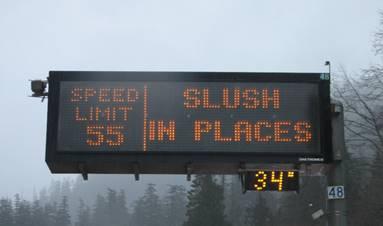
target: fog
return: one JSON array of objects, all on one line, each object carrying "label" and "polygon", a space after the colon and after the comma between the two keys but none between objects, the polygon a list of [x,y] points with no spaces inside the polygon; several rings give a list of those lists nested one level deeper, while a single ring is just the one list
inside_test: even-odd
[{"label": "fog", "polygon": [[[333,72],[338,72],[341,66],[352,72],[356,72],[376,61],[370,44],[379,21],[378,9],[383,9],[383,4],[381,0],[358,1],[354,0],[327,1],[229,1],[223,0],[205,1],[201,0],[187,1],[80,1],[76,0],[62,1],[9,1],[0,1],[0,95],[1,99],[0,118],[0,181],[0,196],[12,196],[17,192],[28,198],[32,197],[33,191],[48,185],[51,180],[74,175],[52,175],[45,163],[44,157],[45,153],[46,120],[47,102],[28,97],[31,93],[28,79],[45,79],[49,70],[60,70],[181,71],[237,71],[260,72],[325,72],[329,69],[323,65],[326,60],[330,60],[333,66]],[[157,183],[185,183],[185,176],[167,177],[142,175],[143,181],[131,183],[147,183],[151,181]],[[134,176],[127,176],[125,180],[133,182]]]}]

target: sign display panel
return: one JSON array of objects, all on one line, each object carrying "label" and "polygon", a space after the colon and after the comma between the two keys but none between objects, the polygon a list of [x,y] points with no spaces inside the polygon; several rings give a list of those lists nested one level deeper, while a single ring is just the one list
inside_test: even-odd
[{"label": "sign display panel", "polygon": [[299,171],[292,171],[270,170],[259,170],[252,172],[247,172],[245,176],[246,190],[264,191],[299,191]]},{"label": "sign display panel", "polygon": [[58,150],[63,151],[102,151],[117,152],[121,151],[158,152],[260,152],[279,153],[283,152],[320,153],[319,128],[319,110],[314,98],[318,96],[318,87],[312,84],[255,83],[199,82],[62,82],[60,86],[58,142]]},{"label": "sign display panel", "polygon": [[327,157],[325,151],[331,151],[329,143],[329,81],[320,74],[275,74],[235,73],[117,72],[51,72],[49,79],[49,104],[48,119],[47,160],[58,158],[76,159],[85,162],[91,159],[83,156],[103,156],[120,155],[119,160],[140,162],[149,156],[161,156],[162,161],[182,158],[183,163],[199,161],[214,163],[226,162],[232,165],[248,161],[265,162],[325,162]]}]

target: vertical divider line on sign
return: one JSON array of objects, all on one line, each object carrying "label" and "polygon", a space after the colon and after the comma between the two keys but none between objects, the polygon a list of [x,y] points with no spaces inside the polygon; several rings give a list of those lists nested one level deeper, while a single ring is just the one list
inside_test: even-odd
[{"label": "vertical divider line on sign", "polygon": [[147,86],[145,83],[144,88],[144,106],[143,113],[144,111],[143,126],[143,151],[146,152],[147,150],[147,119],[148,115],[147,100]]}]

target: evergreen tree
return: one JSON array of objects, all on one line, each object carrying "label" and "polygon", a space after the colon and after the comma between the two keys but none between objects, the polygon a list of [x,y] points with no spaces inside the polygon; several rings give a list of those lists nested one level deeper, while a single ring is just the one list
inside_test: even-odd
[{"label": "evergreen tree", "polygon": [[58,181],[52,181],[49,190],[49,202],[51,203],[55,203],[53,202],[59,203],[62,196],[61,189],[61,182],[57,180]]},{"label": "evergreen tree", "polygon": [[22,218],[18,215],[20,215],[20,211],[21,199],[19,194],[16,194],[14,200],[14,223],[16,226],[21,225],[20,218]]},{"label": "evergreen tree", "polygon": [[63,196],[60,204],[58,208],[57,213],[55,219],[55,225],[58,226],[67,226],[71,225],[68,203],[67,198],[66,196]]},{"label": "evergreen tree", "polygon": [[250,203],[246,209],[246,219],[245,221],[247,226],[264,226],[271,225],[272,217],[273,217],[270,209],[267,205],[267,201],[264,197],[265,194],[259,193],[258,194],[258,198],[255,203]]},{"label": "evergreen tree", "polygon": [[44,189],[40,190],[39,195],[39,203],[43,206],[48,203],[48,199],[47,190],[46,188],[42,188]]},{"label": "evergreen tree", "polygon": [[230,224],[226,221],[226,217],[224,213],[224,200],[223,187],[217,184],[213,179],[212,175],[197,175],[192,182],[191,189],[188,193],[188,201],[187,210],[186,214],[188,218],[184,225],[185,226],[198,226],[202,225],[215,226],[226,226]]},{"label": "evergreen tree", "polygon": [[20,196],[17,193],[15,196],[15,204],[14,221],[16,226],[30,226],[31,222],[31,210],[29,202],[28,202],[25,200],[21,200]]},{"label": "evergreen tree", "polygon": [[75,224],[75,226],[91,226],[90,209],[84,202],[81,198],[78,212],[77,220]]},{"label": "evergreen tree", "polygon": [[31,211],[31,225],[34,226],[48,226],[46,220],[46,218],[44,214],[44,210],[40,204],[41,203],[37,200],[36,199],[33,203]]},{"label": "evergreen tree", "polygon": [[69,179],[65,179],[61,182],[60,195],[61,196],[66,196],[68,200],[71,194],[71,181]]},{"label": "evergreen tree", "polygon": [[133,215],[133,224],[139,226],[158,226],[159,222],[163,222],[164,219],[162,215],[162,207],[158,196],[156,193],[155,185],[153,184],[148,184],[144,196],[137,200],[134,210]]},{"label": "evergreen tree", "polygon": [[124,190],[120,190],[120,191],[117,197],[117,209],[116,211],[118,222],[117,222],[119,226],[124,226],[128,225],[129,219],[129,213],[126,204],[126,198]]},{"label": "evergreen tree", "polygon": [[145,215],[146,211],[144,208],[144,203],[143,196],[136,201],[135,202],[133,211],[131,219],[131,224],[135,226],[137,226],[144,225],[145,219]]},{"label": "evergreen tree", "polygon": [[107,213],[108,211],[107,203],[105,199],[102,195],[97,195],[96,201],[94,207],[92,215],[92,226],[102,226],[109,225],[109,222],[107,221],[108,217]]},{"label": "evergreen tree", "polygon": [[254,201],[255,203],[255,198],[254,193],[248,192],[244,194],[242,190],[241,178],[236,175],[237,176],[231,176],[225,199],[226,203],[226,209],[228,221],[232,223],[234,225],[245,225],[246,213],[246,208],[245,203]]},{"label": "evergreen tree", "polygon": [[57,203],[55,202],[51,204],[49,203],[45,204],[44,210],[44,214],[46,223],[47,226],[55,225],[57,212]]},{"label": "evergreen tree", "polygon": [[170,226],[176,226],[183,225],[181,224],[185,221],[186,205],[187,204],[186,197],[186,190],[183,186],[179,185],[171,185],[168,190],[168,194],[165,198],[164,204],[164,209],[165,225]]},{"label": "evergreen tree", "polygon": [[0,226],[10,226],[14,225],[13,222],[13,212],[12,201],[8,199],[0,199]]},{"label": "evergreen tree", "polygon": [[107,196],[107,216],[108,224],[112,226],[119,226],[120,219],[118,219],[122,216],[119,216],[119,210],[118,203],[117,192],[116,191],[112,189],[108,189]]}]

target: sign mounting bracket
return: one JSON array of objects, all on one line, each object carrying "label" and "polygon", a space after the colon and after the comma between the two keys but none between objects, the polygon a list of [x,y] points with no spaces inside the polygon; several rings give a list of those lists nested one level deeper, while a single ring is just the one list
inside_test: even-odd
[{"label": "sign mounting bracket", "polygon": [[187,177],[187,181],[191,181],[191,163],[189,163],[191,162],[187,163],[185,168]]},{"label": "sign mounting bracket", "polygon": [[86,171],[85,163],[80,163],[78,167],[79,167],[79,171],[80,171],[83,178],[83,180],[87,181],[88,179],[88,173]]},{"label": "sign mounting bracket", "polygon": [[133,163],[134,176],[136,181],[139,181],[140,177],[139,172],[139,165],[136,161],[136,163]]}]

